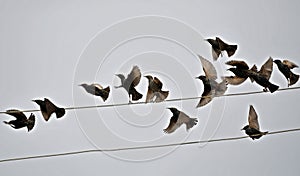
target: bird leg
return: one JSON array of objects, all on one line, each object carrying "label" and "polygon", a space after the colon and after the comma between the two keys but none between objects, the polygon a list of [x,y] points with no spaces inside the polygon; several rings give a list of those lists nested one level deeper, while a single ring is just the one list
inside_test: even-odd
[{"label": "bird leg", "polygon": [[268,92],[268,89],[266,88],[263,89],[264,92]]}]

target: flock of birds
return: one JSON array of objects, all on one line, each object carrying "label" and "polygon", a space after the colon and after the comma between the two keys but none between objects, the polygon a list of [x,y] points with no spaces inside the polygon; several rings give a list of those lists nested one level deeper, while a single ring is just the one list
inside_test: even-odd
[{"label": "flock of birds", "polygon": [[[259,72],[255,64],[251,69],[245,61],[237,60],[231,60],[225,63],[231,66],[233,66],[227,70],[232,72],[235,76],[223,76],[221,82],[217,82],[217,72],[213,64],[209,61],[201,56],[198,56],[202,64],[204,74],[195,78],[202,80],[204,87],[204,89],[199,102],[196,107],[198,108],[206,105],[213,100],[214,97],[224,95],[229,85],[239,85],[249,78],[251,82],[255,82],[264,88],[263,91],[268,91],[272,93],[278,90],[279,86],[274,84],[269,81],[273,70],[273,62],[277,65],[279,70],[286,78],[289,86],[291,86],[299,80],[299,75],[295,74],[291,71],[293,68],[298,67],[296,64],[288,60],[274,60],[270,57],[261,67]],[[142,76],[141,72],[138,66],[134,66],[126,78],[123,74],[116,74],[116,76],[120,78],[121,85],[115,87],[116,89],[120,88],[124,88],[128,94],[129,98],[129,103],[139,100],[144,96],[134,88],[139,84]],[[169,125],[163,131],[166,133],[172,133],[184,123],[187,131],[197,124],[198,120],[195,118],[191,118],[186,114],[176,108],[172,107],[167,109],[169,109],[173,115],[170,119]],[[150,75],[143,76],[148,79],[148,89],[146,97],[146,103],[153,102],[158,103],[163,101],[169,96],[169,91],[162,90],[163,84],[158,78]],[[35,116],[32,112],[28,119],[22,111],[14,109],[6,110],[6,114],[13,116],[17,119],[9,121],[4,121],[4,123],[16,129],[27,127],[28,131],[33,129],[35,122]],[[209,39],[205,40],[212,46],[212,56],[214,61],[215,61],[226,52],[229,58],[234,55],[238,46],[226,43],[218,37],[214,39]],[[261,132],[259,127],[258,116],[253,106],[250,105],[248,120],[248,125],[241,129],[253,139],[258,139],[268,132]],[[43,117],[47,122],[54,112],[57,118],[62,118],[65,114],[65,109],[55,106],[49,99],[45,98],[42,100],[34,100],[32,101],[39,105]],[[100,84],[95,83],[91,84],[80,84],[85,90],[85,91],[95,96],[100,96],[105,103],[110,93],[110,87],[103,88]]]}]

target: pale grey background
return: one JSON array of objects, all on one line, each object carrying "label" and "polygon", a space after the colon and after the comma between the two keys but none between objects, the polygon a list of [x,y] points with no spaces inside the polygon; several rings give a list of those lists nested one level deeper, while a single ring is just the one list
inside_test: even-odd
[{"label": "pale grey background", "polygon": [[[0,1],[0,52],[1,68],[0,107],[1,111],[11,108],[26,109],[34,109],[38,107],[29,100],[36,98],[48,97],[61,106],[104,104],[86,93],[77,85],[83,82],[99,82],[104,85],[118,85],[119,81],[114,77],[114,73],[128,73],[133,64],[138,64],[143,72],[157,75],[165,82],[166,88],[170,90],[170,98],[200,96],[202,91],[202,83],[193,78],[203,73],[200,63],[194,55],[198,53],[211,60],[210,47],[201,39],[218,35],[230,43],[236,43],[240,46],[234,58],[246,59],[249,65],[256,64],[260,67],[270,55],[275,58],[288,58],[300,65],[298,32],[300,27],[298,20],[300,3],[295,1],[255,1],[249,2],[229,1],[112,1]],[[3,124],[0,125],[0,134],[1,142],[0,159],[65,152],[87,149],[151,145],[164,143],[237,136],[244,135],[239,129],[246,124],[249,104],[253,104],[259,115],[262,130],[271,131],[299,127],[300,122],[297,101],[300,97],[298,91],[287,91],[277,93],[216,99],[212,104],[198,110],[194,108],[198,100],[189,101],[88,110],[68,111],[65,117],[58,120],[53,117],[45,124],[40,113],[36,113],[37,123],[33,131],[28,134],[25,129],[16,131]],[[247,139],[237,141],[188,146],[140,151],[128,151],[112,153],[99,153],[12,162],[0,163],[0,175],[97,175],[101,174],[112,175],[128,174],[141,175],[258,175],[299,175],[298,159],[299,155],[299,132],[272,136],[266,136],[257,142]],[[187,134],[183,127],[171,135],[164,135],[162,131],[167,125],[171,114],[165,108],[171,106],[180,107],[190,115],[199,118],[199,124]],[[114,51],[102,65],[103,56],[114,46],[112,42],[125,40],[128,34],[134,35],[136,31],[145,31],[148,35],[162,34],[186,45],[193,52],[189,52],[181,46],[171,41],[157,38],[140,38],[126,43]],[[151,18],[144,19],[145,24],[133,23],[130,19],[143,16],[161,17],[171,24],[161,30]],[[244,85],[229,88],[228,93],[262,90],[260,87],[247,81]],[[125,91],[112,89],[111,96],[105,104],[115,103],[127,101]],[[286,88],[286,81],[275,66],[271,81]],[[227,74],[224,62],[229,59],[225,57],[215,63],[220,74]],[[145,93],[147,81],[143,78],[137,90]],[[100,31],[106,31],[106,39],[102,40]],[[9,120],[9,116],[2,114],[0,119]],[[172,28],[172,24],[177,24],[183,28]],[[116,25],[127,20],[122,27]],[[117,28],[107,28],[113,25]]]}]

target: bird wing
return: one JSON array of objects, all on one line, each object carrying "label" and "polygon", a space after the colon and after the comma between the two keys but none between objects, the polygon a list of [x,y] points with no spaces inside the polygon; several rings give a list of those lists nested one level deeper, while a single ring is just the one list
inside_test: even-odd
[{"label": "bird wing", "polygon": [[12,110],[7,110],[6,113],[7,114],[15,117],[17,120],[22,121],[26,121],[27,119],[27,118],[24,113],[20,111],[15,109],[10,109]]},{"label": "bird wing", "polygon": [[296,67],[297,67],[299,66],[294,63],[288,60],[283,60],[283,62],[281,62],[289,68],[292,69]]},{"label": "bird wing", "polygon": [[263,76],[269,80],[271,76],[273,69],[273,59],[270,57],[262,66],[259,72],[259,74]]},{"label": "bird wing", "polygon": [[141,73],[139,68],[137,67],[139,66],[133,66],[133,67],[130,73],[128,74],[127,79],[128,83],[132,84],[133,86],[134,87],[138,85],[140,81],[141,77]]},{"label": "bird wing", "polygon": [[249,69],[249,67],[246,62],[242,61],[234,60],[229,60],[231,61],[227,61],[225,64],[233,66],[236,66],[238,68],[245,69]]},{"label": "bird wing", "polygon": [[226,81],[227,84],[234,85],[238,85],[242,83],[247,79],[245,78],[243,78],[235,76],[226,76],[221,78]]},{"label": "bird wing", "polygon": [[101,90],[104,88],[99,84],[97,83],[93,83],[92,85],[97,88]]},{"label": "bird wing", "polygon": [[206,77],[210,79],[215,80],[217,79],[217,72],[215,68],[212,63],[207,60],[201,56],[199,54],[198,56],[202,64],[203,70],[205,73]]},{"label": "bird wing", "polygon": [[155,95],[155,93],[151,90],[153,89],[148,88],[147,94],[146,97],[146,103],[150,102],[153,98]]},{"label": "bird wing", "polygon": [[248,119],[249,127],[253,128],[259,131],[259,127],[258,118],[257,114],[253,106],[251,104],[250,106]]},{"label": "bird wing", "polygon": [[169,134],[170,133],[174,132],[178,127],[176,124],[177,118],[176,120],[174,116],[172,116],[169,123],[168,127],[163,130],[164,132]]},{"label": "bird wing", "polygon": [[212,47],[211,52],[212,50],[212,54],[213,60],[215,60],[216,61],[219,57],[221,53],[221,50],[217,49],[216,49]]},{"label": "bird wing", "polygon": [[221,51],[225,50],[227,48],[228,44],[223,41],[218,37],[216,37],[216,41],[218,42],[219,47]]},{"label": "bird wing", "polygon": [[215,94],[216,96],[220,96],[224,95],[228,87],[227,86],[227,81],[225,80],[221,81],[223,82],[218,83],[216,89]]},{"label": "bird wing", "polygon": [[176,122],[179,126],[183,124],[183,123],[188,124],[190,121],[190,117],[186,114],[184,112],[180,112],[179,115],[177,122]]},{"label": "bird wing", "polygon": [[45,120],[48,121],[52,113],[54,113],[57,109],[57,108],[49,99],[45,98],[44,100],[46,107],[46,112],[43,112],[42,110],[42,114]]},{"label": "bird wing", "polygon": [[213,97],[215,93],[215,90],[208,90],[210,91],[204,90],[203,94],[202,92],[201,98],[197,106],[195,107],[199,108],[197,107],[201,107],[207,104],[212,101]]},{"label": "bird wing", "polygon": [[162,89],[163,83],[156,77],[154,77],[153,82],[157,85],[158,89]]}]

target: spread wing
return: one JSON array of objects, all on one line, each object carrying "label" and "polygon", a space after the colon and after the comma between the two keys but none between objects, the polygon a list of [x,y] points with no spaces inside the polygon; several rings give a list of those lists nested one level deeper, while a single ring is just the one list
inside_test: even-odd
[{"label": "spread wing", "polygon": [[150,102],[153,98],[155,95],[155,93],[151,90],[153,89],[148,88],[146,99],[146,103]]},{"label": "spread wing", "polygon": [[204,91],[201,96],[201,98],[197,106],[196,105],[197,109],[199,107],[201,107],[207,104],[212,101],[213,97],[215,93],[215,90],[205,90],[204,88]]},{"label": "spread wing", "polygon": [[251,104],[250,106],[248,119],[249,127],[253,128],[259,131],[259,127],[258,118],[257,114],[253,106]]},{"label": "spread wing", "polygon": [[288,68],[292,69],[296,67],[297,67],[299,66],[294,63],[288,60],[283,60],[283,62],[282,63],[287,66],[288,66]]},{"label": "spread wing", "polygon": [[215,80],[217,79],[217,72],[215,68],[212,63],[207,60],[201,56],[199,54],[198,56],[202,64],[203,70],[205,73],[206,77],[210,79]]},{"label": "spread wing", "polygon": [[20,111],[15,109],[10,109],[12,110],[8,110],[7,109],[6,114],[8,114],[15,117],[17,120],[22,121],[26,121],[27,119],[27,118],[24,113]]},{"label": "spread wing", "polygon": [[46,107],[46,111],[42,111],[42,114],[45,120],[48,121],[52,113],[54,113],[57,109],[57,108],[49,99],[45,98],[44,100]]},{"label": "spread wing", "polygon": [[153,82],[157,85],[158,89],[162,89],[163,84],[162,83],[157,77],[154,77]]},{"label": "spread wing", "polygon": [[220,50],[222,50],[222,51],[226,49],[228,45],[228,44],[223,41],[218,37],[216,37],[216,40],[218,43]]},{"label": "spread wing", "polygon": [[215,60],[216,61],[219,57],[221,53],[221,50],[211,47],[213,48],[210,50],[212,50],[212,54],[213,60]]},{"label": "spread wing", "polygon": [[178,119],[174,116],[172,116],[170,120],[169,124],[167,128],[163,130],[165,133],[171,133],[175,131],[179,126],[177,125],[177,121]]},{"label": "spread wing", "polygon": [[271,76],[273,69],[273,59],[270,57],[262,66],[259,72],[259,74],[263,76],[269,80]]},{"label": "spread wing", "polygon": [[245,69],[249,69],[249,67],[246,62],[242,61],[234,60],[230,60],[232,61],[227,61],[225,64],[237,67],[238,68]]},{"label": "spread wing", "polygon": [[238,85],[242,83],[247,79],[245,78],[243,78],[235,76],[226,76],[221,78],[226,81],[227,84],[234,85]]},{"label": "spread wing", "polygon": [[141,77],[141,72],[139,68],[137,67],[139,66],[134,66],[129,74],[128,73],[127,80],[128,82],[133,85],[133,87],[137,86],[139,84]]}]

